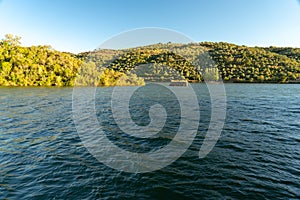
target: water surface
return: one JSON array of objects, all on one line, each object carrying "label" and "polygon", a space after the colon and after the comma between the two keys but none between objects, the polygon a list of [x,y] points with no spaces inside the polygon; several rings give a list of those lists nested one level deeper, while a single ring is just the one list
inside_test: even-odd
[{"label": "water surface", "polygon": [[[227,117],[221,137],[212,152],[202,159],[198,159],[198,152],[200,148],[208,126],[210,117],[210,99],[204,84],[194,84],[199,98],[199,104],[201,108],[201,118],[198,133],[193,143],[185,154],[175,162],[167,167],[150,173],[140,174],[134,174],[117,171],[106,166],[93,157],[83,145],[76,131],[72,116],[72,88],[0,88],[0,199],[81,199],[85,198],[94,199],[193,199],[238,198],[275,199],[273,198],[295,199],[300,198],[300,122],[299,118],[300,108],[300,85],[258,84],[226,84],[227,100]],[[132,117],[140,126],[149,123],[147,109],[154,101],[168,102],[163,105],[175,108],[169,110],[169,120],[161,133],[161,137],[154,140],[135,140],[122,134],[111,117],[108,100],[112,88],[98,88],[97,93],[97,101],[96,105],[98,118],[102,119],[103,126],[107,129],[108,137],[118,145],[126,150],[144,152],[156,150],[160,146],[166,145],[176,132],[179,122],[177,105],[171,94],[167,92],[160,92],[151,98],[141,100],[138,95],[132,98],[130,106],[133,113]]]}]

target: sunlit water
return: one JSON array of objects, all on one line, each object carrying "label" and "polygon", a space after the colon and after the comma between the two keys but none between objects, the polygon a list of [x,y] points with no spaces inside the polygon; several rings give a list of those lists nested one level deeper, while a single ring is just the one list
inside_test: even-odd
[{"label": "sunlit water", "polygon": [[[300,85],[250,84],[226,84],[227,100],[227,117],[221,137],[213,150],[203,159],[199,159],[198,154],[210,120],[210,100],[204,84],[194,84],[193,86],[197,92],[201,109],[201,118],[198,133],[193,143],[185,154],[179,159],[167,167],[157,171],[141,174],[134,174],[117,171],[106,166],[93,157],[83,145],[77,132],[72,117],[72,88],[0,88],[0,199],[107,199],[168,199],[233,198],[248,199],[300,198]],[[139,94],[132,98],[130,105],[133,120],[139,125],[146,125],[149,121],[148,109],[152,102],[157,103],[157,100],[167,107],[168,115],[167,122],[159,138],[153,139],[148,142],[144,139],[135,140],[120,132],[113,119],[109,107],[109,94],[113,88],[98,88],[96,101],[97,115],[106,131],[108,138],[120,147],[132,152],[144,152],[153,151],[167,144],[177,130],[179,121],[176,101],[171,98],[172,94],[156,90],[147,98],[141,99]]]}]

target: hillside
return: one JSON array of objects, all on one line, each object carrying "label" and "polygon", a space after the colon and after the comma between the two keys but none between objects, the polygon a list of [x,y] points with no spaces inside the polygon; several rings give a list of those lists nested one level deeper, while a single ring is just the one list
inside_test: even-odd
[{"label": "hillside", "polygon": [[[290,54],[290,57],[284,53],[283,48],[276,48],[279,51],[275,51],[274,47],[266,48],[252,47],[240,46],[232,44],[224,43],[201,43],[208,51],[221,73],[221,75],[224,81],[256,82],[280,82],[284,83],[292,80],[296,80],[300,75],[300,60],[295,59],[296,54]],[[296,48],[295,51],[299,51]]]},{"label": "hillside", "polygon": [[161,43],[147,46],[121,50],[108,50],[102,49],[91,52],[84,52],[77,55],[69,53],[56,51],[49,46],[40,46],[24,47],[20,46],[19,37],[8,36],[0,41],[0,85],[5,86],[73,86],[74,84],[81,85],[109,86],[116,85],[139,85],[144,84],[143,80],[150,81],[169,81],[173,79],[185,79],[191,82],[200,82],[205,80],[209,80],[217,81],[222,79],[226,82],[247,82],[252,83],[256,82],[267,83],[286,83],[299,81],[300,73],[300,48],[273,47],[253,47],[241,46],[222,42],[218,43],[212,42],[207,42],[184,44]]},{"label": "hillside", "polygon": [[[150,74],[160,76],[162,81],[166,76],[168,80],[173,78],[169,74],[176,70],[181,76],[190,81],[218,80],[220,77],[226,82],[241,82],[284,83],[292,82],[300,78],[300,49],[294,48],[272,47],[267,48],[239,46],[234,44],[225,43],[201,42],[203,43],[179,44],[158,44],[119,51],[111,51],[110,61],[102,62],[102,66],[119,71],[125,72],[133,70],[137,66],[144,64],[153,64]],[[102,57],[101,55],[107,53],[108,50],[99,50],[94,52],[89,52],[89,58]],[[169,71],[160,70],[160,73],[156,70],[162,65],[169,67]],[[147,77],[148,72],[140,75],[147,80],[152,80]]]},{"label": "hillside", "polygon": [[[130,85],[140,85],[144,84],[144,81],[133,74],[125,74],[121,72],[117,72],[112,70],[104,70],[96,66],[94,62],[85,61],[81,56],[69,53],[56,51],[49,46],[38,46],[24,47],[20,46],[20,38],[12,35],[6,35],[6,38],[0,41],[0,86],[74,86],[76,80],[76,85],[87,86],[91,85],[96,86]],[[106,59],[103,53],[100,58]],[[110,53],[107,55],[111,55],[111,51]]]}]

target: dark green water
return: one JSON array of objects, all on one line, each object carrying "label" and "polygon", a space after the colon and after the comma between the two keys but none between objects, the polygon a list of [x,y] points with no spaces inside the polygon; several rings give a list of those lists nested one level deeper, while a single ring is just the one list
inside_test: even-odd
[{"label": "dark green water", "polygon": [[[136,174],[121,172],[110,168],[101,163],[91,155],[83,145],[76,131],[72,116],[72,88],[0,88],[0,199],[181,199],[246,199],[300,199],[300,85],[250,84],[226,84],[227,100],[227,115],[225,125],[220,139],[212,151],[204,159],[199,159],[198,154],[209,123],[210,115],[210,101],[204,84],[194,84],[198,93],[201,116],[199,130],[194,142],[182,157],[170,165],[160,170],[142,174]],[[98,111],[98,117],[102,118],[110,139],[121,147],[131,151],[143,152],[156,150],[156,145],[166,145],[169,141],[162,137],[148,143],[144,140],[135,141],[123,135],[119,131],[110,115],[107,100],[111,88],[99,88],[96,107]],[[147,109],[151,103],[151,99],[141,99],[137,96],[131,100],[130,107],[133,113],[132,118],[140,125],[149,123]],[[177,130],[175,124],[179,123],[176,113],[178,109],[169,109],[169,117],[163,132],[171,135]],[[153,101],[166,101],[165,106],[174,105],[167,101],[171,94],[159,92],[157,96],[153,95]]]}]

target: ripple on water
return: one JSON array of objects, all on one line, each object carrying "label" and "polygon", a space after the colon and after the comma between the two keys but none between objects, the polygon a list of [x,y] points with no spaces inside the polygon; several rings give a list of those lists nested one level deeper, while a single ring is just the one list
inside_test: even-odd
[{"label": "ripple on water", "polygon": [[[187,152],[178,160],[165,168],[154,172],[143,174],[130,174],[113,170],[98,162],[84,147],[76,131],[72,118],[72,88],[0,88],[0,199],[141,199],[197,199],[201,198],[218,199],[248,198],[253,199],[273,199],[278,198],[291,199],[300,197],[300,155],[299,116],[300,106],[299,85],[292,85],[230,84],[226,85],[228,104],[226,121],[221,137],[215,147],[209,155],[202,159],[198,159],[198,152],[203,140],[210,120],[209,101],[204,85],[199,84],[199,103],[202,109],[199,131],[193,143]],[[98,117],[105,116],[102,120],[108,133],[114,134],[115,143],[127,135],[117,133],[118,129],[113,121],[108,117],[111,111],[108,109],[103,112],[97,111]],[[108,105],[104,103],[109,97],[110,88],[98,88],[101,95],[100,105],[104,107]],[[152,144],[163,145],[165,140],[173,139],[172,131],[163,138],[159,138]],[[146,143],[137,142],[132,144],[133,149],[145,148]],[[168,125],[168,130],[176,130],[177,123],[173,120]],[[142,107],[136,107],[135,111],[138,116],[147,111]],[[147,120],[147,116],[139,119]],[[160,93],[160,100],[164,99]],[[168,98],[168,104],[172,103]]]}]

